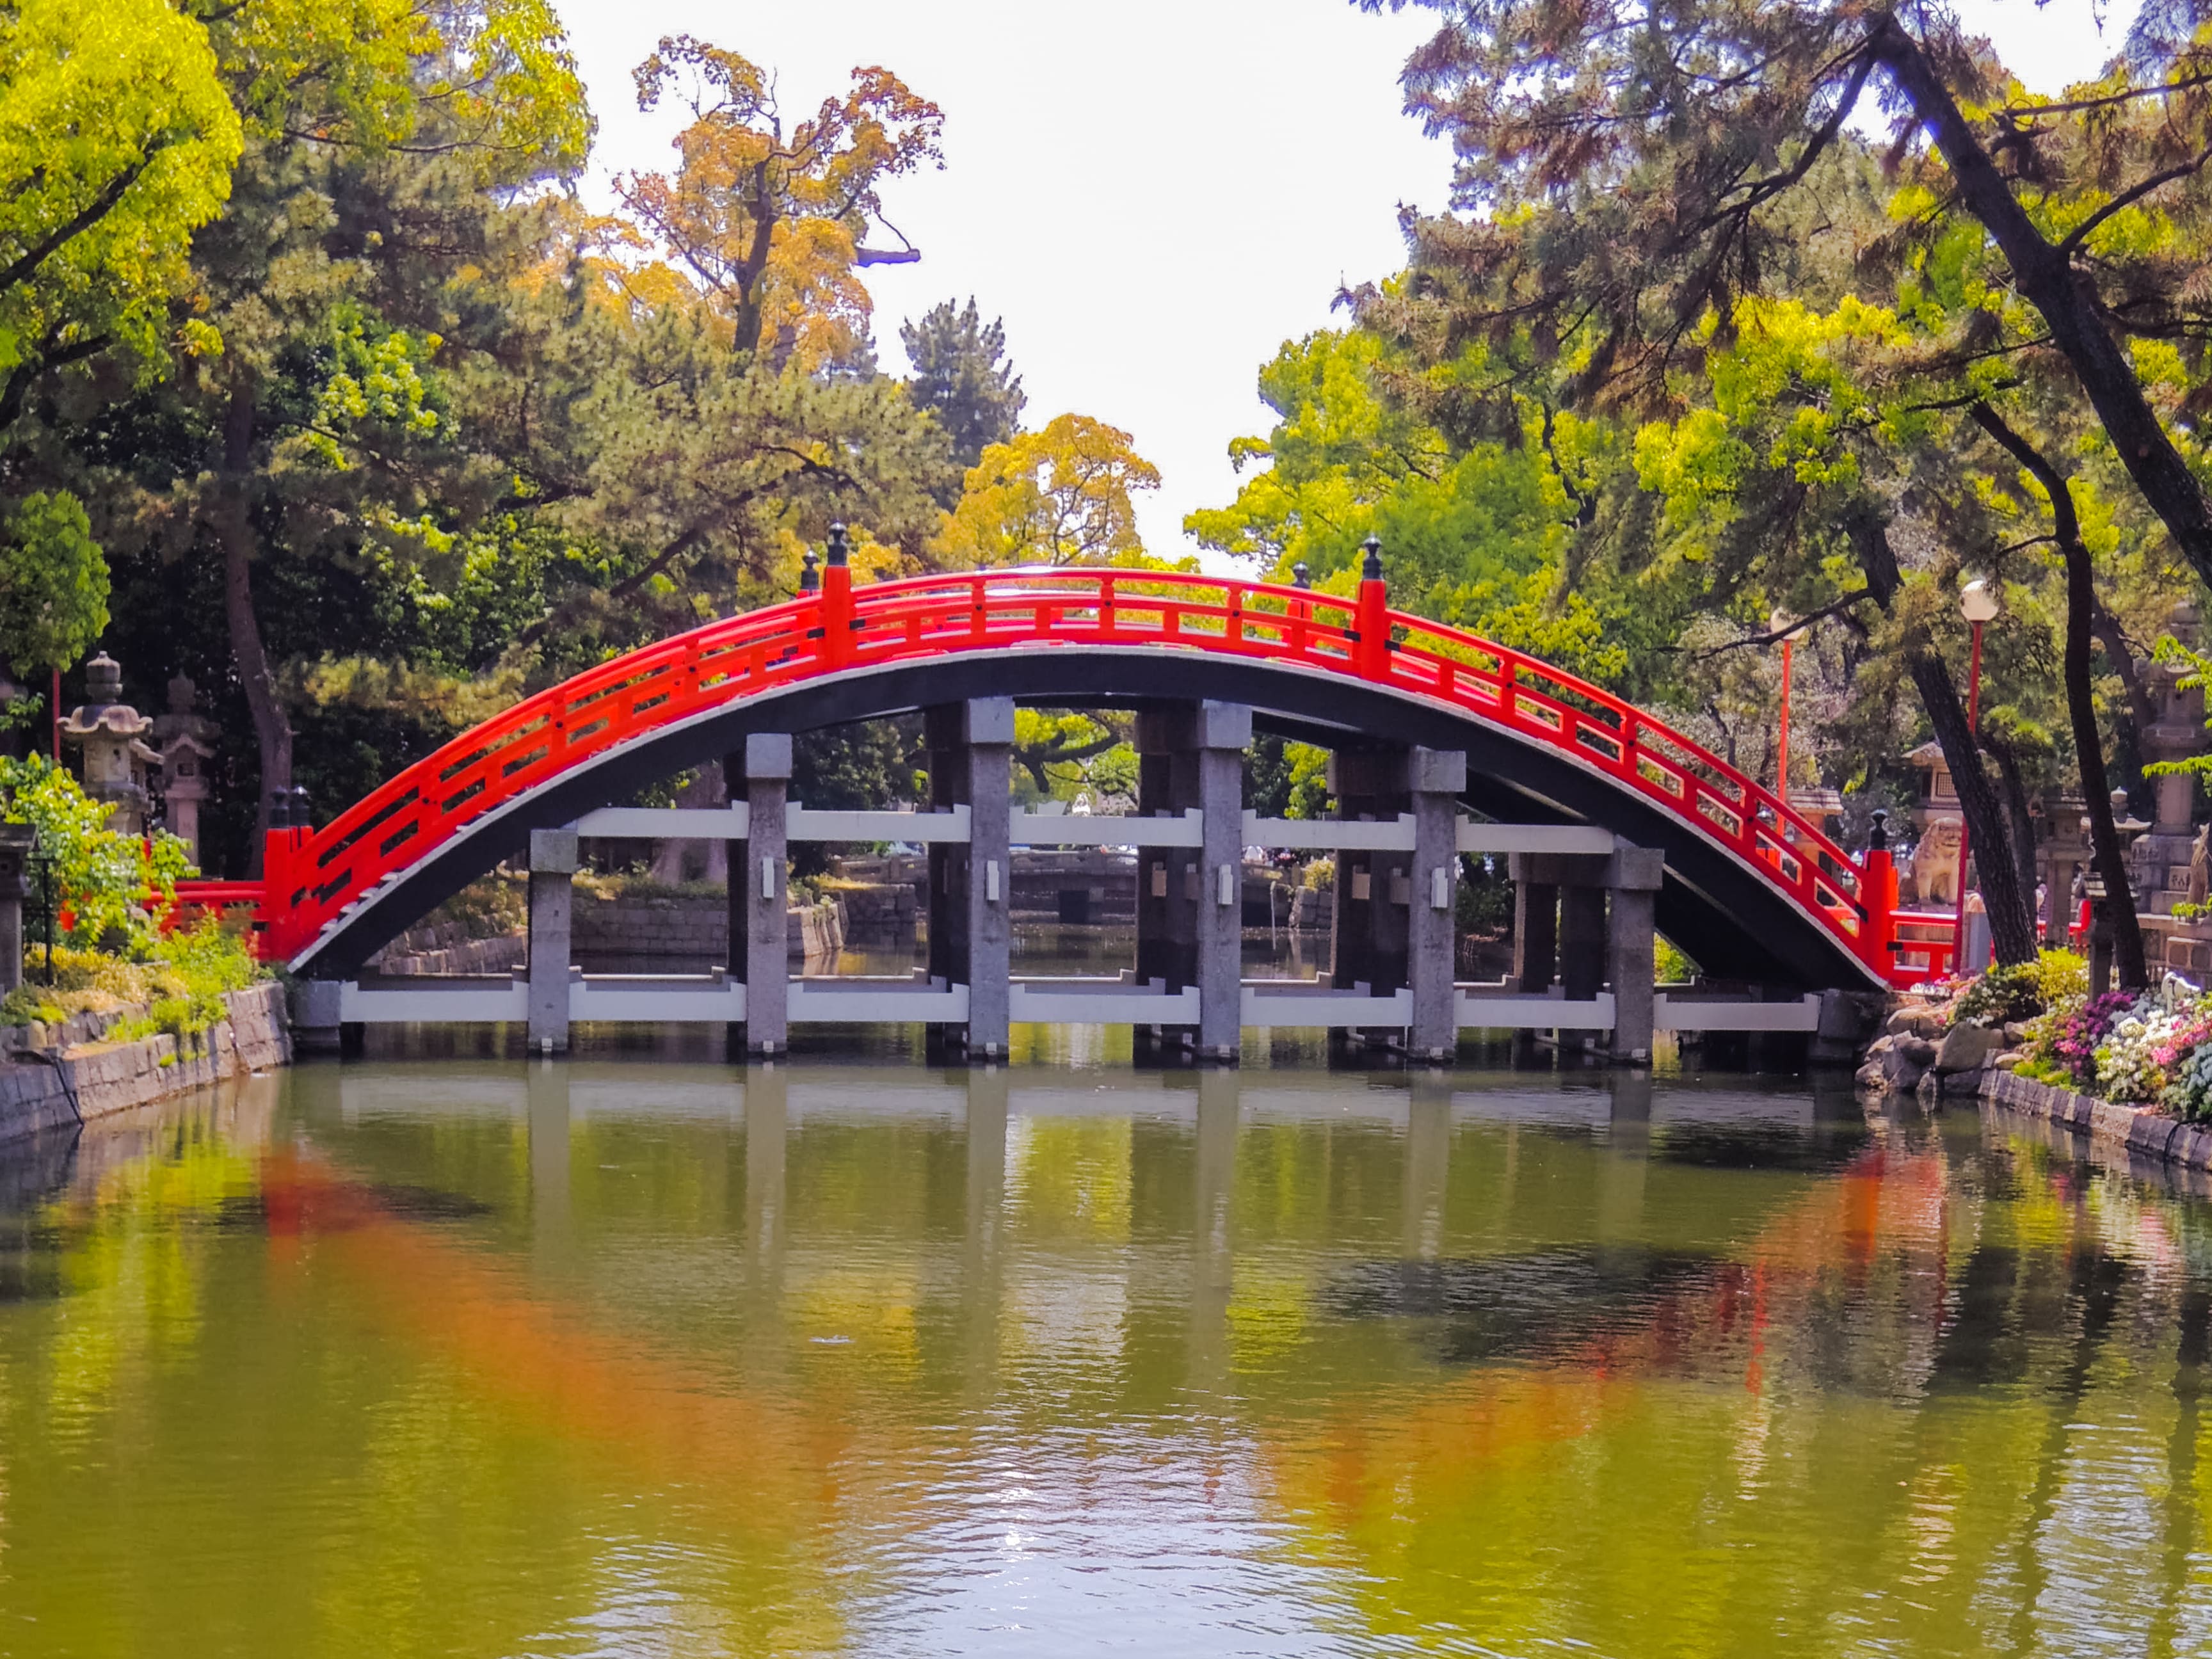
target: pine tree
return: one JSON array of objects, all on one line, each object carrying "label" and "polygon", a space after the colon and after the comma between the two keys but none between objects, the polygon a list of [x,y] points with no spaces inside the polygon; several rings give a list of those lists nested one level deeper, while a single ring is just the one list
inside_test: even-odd
[{"label": "pine tree", "polygon": [[[1018,433],[1025,399],[1021,380],[1006,360],[1002,319],[984,326],[972,296],[963,309],[943,301],[918,321],[902,325],[901,337],[915,371],[908,392],[916,407],[934,412],[951,439],[955,460],[963,471],[976,465],[989,446],[1006,443]],[[959,482],[955,479],[951,493],[957,499]]]}]

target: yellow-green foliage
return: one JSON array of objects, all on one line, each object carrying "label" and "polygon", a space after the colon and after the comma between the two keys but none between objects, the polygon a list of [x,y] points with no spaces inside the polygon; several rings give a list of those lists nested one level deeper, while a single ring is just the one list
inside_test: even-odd
[{"label": "yellow-green foliage", "polygon": [[2086,998],[2089,991],[2088,964],[2085,957],[2066,950],[2052,949],[2042,951],[2036,965],[2036,979],[2045,1007],[2057,1007],[2070,999]]},{"label": "yellow-green foliage", "polygon": [[28,976],[44,972],[44,952],[35,951],[27,961],[27,980],[0,1003],[0,1024],[58,1023],[81,1012],[110,1013],[137,1005],[147,1012],[119,1022],[108,1033],[112,1039],[125,1042],[166,1030],[182,1038],[205,1030],[225,1017],[223,994],[248,988],[265,974],[241,937],[211,919],[155,942],[143,959],[133,960],[88,949],[58,946],[53,952],[54,983],[47,985]]}]

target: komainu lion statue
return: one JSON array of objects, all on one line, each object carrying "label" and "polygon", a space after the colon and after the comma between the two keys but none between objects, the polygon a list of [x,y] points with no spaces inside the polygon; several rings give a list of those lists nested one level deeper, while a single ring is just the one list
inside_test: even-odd
[{"label": "komainu lion statue", "polygon": [[1913,902],[1922,905],[1954,905],[1958,901],[1962,826],[1958,819],[1940,818],[1930,821],[1913,851],[1907,872]]}]

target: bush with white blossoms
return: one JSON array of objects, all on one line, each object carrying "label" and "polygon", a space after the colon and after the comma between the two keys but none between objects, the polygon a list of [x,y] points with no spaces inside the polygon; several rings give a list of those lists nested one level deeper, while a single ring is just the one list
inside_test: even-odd
[{"label": "bush with white blossoms", "polygon": [[2177,976],[2168,975],[2158,989],[2131,999],[2118,992],[2092,999],[2077,992],[2054,999],[2046,1013],[2031,1024],[2031,1042],[2021,1073],[2126,1103],[2157,1103],[2186,1120],[2212,1119],[2212,999]]},{"label": "bush with white blossoms", "polygon": [[2168,1080],[2158,1057],[2160,1051],[2168,1050],[2180,1022],[2177,1016],[2147,998],[2116,1023],[2095,1052],[2095,1075],[2101,1090],[2110,1099],[2131,1102],[2153,1101],[2161,1095]]}]

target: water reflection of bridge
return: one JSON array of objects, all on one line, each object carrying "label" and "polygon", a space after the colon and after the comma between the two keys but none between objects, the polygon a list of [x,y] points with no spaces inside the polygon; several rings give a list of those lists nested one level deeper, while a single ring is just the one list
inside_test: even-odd
[{"label": "water reflection of bridge", "polygon": [[[2200,1408],[2208,1307],[2188,1213],[2001,1137],[1908,1132],[1800,1099],[1630,1078],[1589,1090],[1474,1079],[1449,1088],[1279,1076],[1115,1076],[1107,1091],[1032,1072],[773,1071],[581,1063],[568,1066],[313,1068],[252,1085],[261,1108],[229,1117],[234,1162],[273,1132],[286,1146],[258,1165],[265,1200],[302,1144],[337,1202],[267,1275],[453,1372],[530,1426],[533,1456],[578,1459],[647,1492],[706,1470],[728,1489],[672,1525],[801,1534],[810,1583],[876,1512],[917,1519],[884,1470],[941,1470],[979,1438],[1106,1437],[1132,1420],[1183,1424],[1176,1450],[1233,1470],[1269,1521],[1344,1579],[1377,1639],[1468,1627],[1510,1649],[1567,1629],[1604,1651],[1724,1653],[1744,1631],[1863,1629],[1877,1616],[1902,1650],[1937,1650],[1964,1628],[1992,1650],[2070,1650],[2117,1630],[2139,1651],[2188,1652],[2212,1605],[2201,1570]],[[60,1224],[86,1227],[185,1143],[174,1118],[119,1162],[89,1146]],[[1544,1261],[1598,1263],[1589,1296],[1484,1299]],[[327,1402],[276,1392],[252,1407],[276,1424]],[[10,1512],[26,1502],[30,1439],[16,1440]],[[9,1547],[21,1575],[45,1546],[18,1528]],[[1659,1264],[1639,1279],[1620,1265],[1640,1249]],[[1086,1496],[1136,1502],[1106,1476]]]}]

